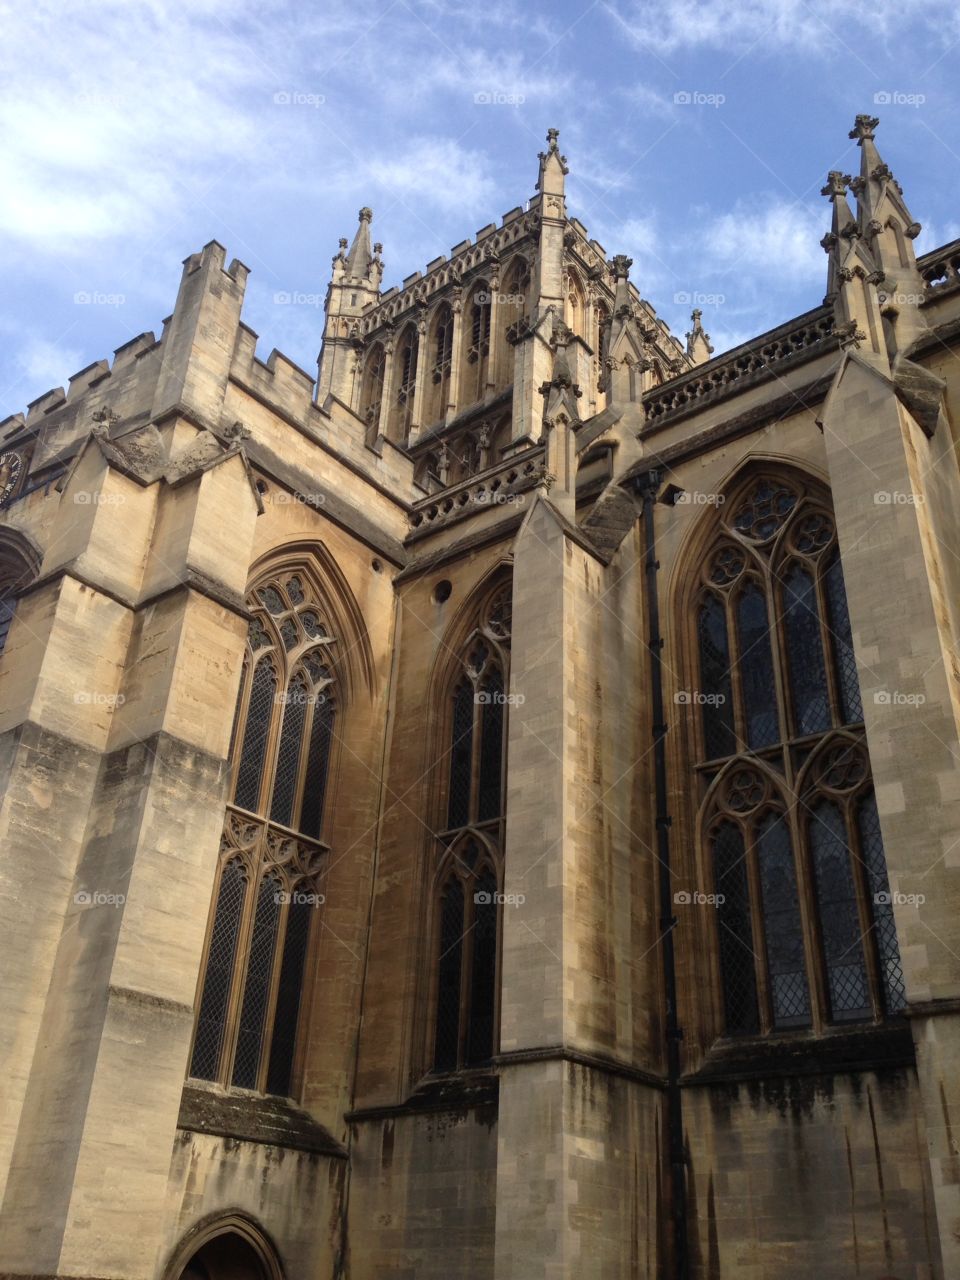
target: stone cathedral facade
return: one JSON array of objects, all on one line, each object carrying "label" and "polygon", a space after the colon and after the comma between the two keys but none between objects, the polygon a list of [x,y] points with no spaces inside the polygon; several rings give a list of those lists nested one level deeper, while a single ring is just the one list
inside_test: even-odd
[{"label": "stone cathedral facade", "polygon": [[0,1275],[98,1280],[808,1280],[949,1280],[960,1275],[960,538],[960,241],[916,258],[917,225],[874,140],[875,119],[858,116],[859,175],[829,174],[824,301],[718,357],[696,314],[681,342],[637,291],[626,256],[609,256],[565,204],[566,163],[550,130],[534,197],[385,292],[368,208],[334,259],[317,380],[274,350],[264,362],[241,312],[248,270],[214,242],[187,260],[171,317],[0,424],[0,914],[3,1092],[0,1116]]}]

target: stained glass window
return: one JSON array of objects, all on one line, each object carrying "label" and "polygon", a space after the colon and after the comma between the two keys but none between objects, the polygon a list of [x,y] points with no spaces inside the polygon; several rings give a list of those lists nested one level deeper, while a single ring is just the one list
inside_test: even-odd
[{"label": "stained glass window", "polygon": [[783,816],[769,813],[758,824],[757,845],[763,913],[767,967],[775,1027],[809,1026],[810,1006],[803,938],[793,854],[787,822]]},{"label": "stained glass window", "polygon": [[486,1061],[492,1056],[496,989],[495,985],[497,942],[497,880],[493,872],[488,870],[475,882],[477,887],[474,897],[474,919],[471,937],[472,949],[472,965],[466,1059],[468,1065]]},{"label": "stained glass window", "polygon": [[796,732],[800,735],[822,732],[830,726],[830,717],[821,631],[813,577],[800,563],[794,563],[788,570],[784,583],[783,604],[788,663]]},{"label": "stained glass window", "polygon": [[468,822],[472,779],[474,708],[474,688],[468,681],[463,681],[458,687],[454,696],[454,705],[450,759],[448,827],[452,829],[464,826]]},{"label": "stained glass window", "polygon": [[733,709],[729,647],[724,606],[718,597],[708,593],[700,609],[698,629],[701,667],[699,696],[701,701],[706,758],[710,759],[732,754],[737,749],[733,725]]},{"label": "stained glass window", "polygon": [[443,891],[440,918],[438,980],[436,1015],[434,1066],[439,1070],[451,1070],[457,1066],[459,1058],[459,1038],[461,995],[461,982],[464,918],[463,886],[458,878],[451,878]]},{"label": "stained glass window", "polygon": [[741,593],[737,605],[737,618],[740,666],[747,744],[753,750],[777,743],[780,739],[775,680],[765,593],[757,583],[751,581]]},{"label": "stained glass window", "polygon": [[213,911],[190,1067],[191,1074],[240,1088],[286,1094],[291,1091],[303,981],[312,919],[322,899],[315,886],[327,850],[319,844],[325,809],[336,718],[334,695],[337,685],[337,641],[323,622],[331,613],[307,573],[293,572],[258,586],[248,600],[253,615],[233,731],[235,764],[233,806],[228,807],[222,845],[220,877]]},{"label": "stained glass window", "polygon": [[743,837],[739,828],[729,821],[718,828],[713,837],[714,873],[718,907],[719,944],[727,1029],[732,1034],[755,1032],[759,1027],[755,965],[749,894]]},{"label": "stained glass window", "polygon": [[242,808],[255,811],[258,806],[267,740],[270,730],[275,702],[276,672],[269,658],[262,658],[255,666],[235,789],[235,803]]},{"label": "stained glass window", "polygon": [[830,1006],[833,1019],[839,1021],[862,1019],[871,1013],[863,953],[862,936],[844,818],[836,804],[823,800],[812,809],[809,826],[823,949],[828,981]]},{"label": "stained glass window", "polygon": [[702,558],[694,618],[704,744],[699,770],[706,797],[700,819],[708,836],[717,894],[718,960],[724,1000],[723,1021],[728,1034],[750,1034],[868,1020],[905,1009],[905,988],[879,824],[862,728],[863,710],[835,524],[825,495],[813,484],[764,475],[715,510],[716,538]]},{"label": "stained glass window", "polygon": [[229,998],[231,993],[237,944],[244,903],[246,881],[241,863],[235,859],[226,863],[221,872],[196,1027],[190,1074],[199,1079],[213,1079],[217,1077]]}]

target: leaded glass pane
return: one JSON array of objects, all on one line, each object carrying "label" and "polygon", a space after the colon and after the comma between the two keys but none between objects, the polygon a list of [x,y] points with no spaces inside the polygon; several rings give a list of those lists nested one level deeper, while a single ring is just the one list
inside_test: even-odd
[{"label": "leaded glass pane", "polygon": [[253,929],[248,952],[246,972],[231,1083],[238,1088],[256,1089],[263,1040],[264,1023],[269,996],[277,931],[280,917],[282,884],[277,876],[264,875],[258,890]]},{"label": "leaded glass pane", "polygon": [[290,599],[295,605],[303,602],[304,596],[301,578],[297,574],[288,579],[286,586],[287,592]]},{"label": "leaded glass pane", "polygon": [[824,583],[828,614],[828,623],[831,634],[843,724],[858,723],[864,720],[858,674],[852,644],[852,634],[841,563],[839,555],[835,554],[824,576]]},{"label": "leaded glass pane", "polygon": [[276,675],[273,665],[266,659],[261,659],[254,671],[241,753],[237,773],[237,779],[234,800],[239,807],[254,811],[258,809],[265,750],[275,703]]},{"label": "leaded glass pane", "polygon": [[452,878],[447,884],[442,897],[440,917],[440,953],[439,957],[434,1064],[436,1070],[454,1070],[458,1066],[461,987],[461,971],[464,918],[463,887],[458,878]]},{"label": "leaded glass pane", "polygon": [[280,626],[280,633],[286,650],[291,650],[296,647],[300,639],[298,630],[296,624],[291,618],[286,618]]},{"label": "leaded glass pane", "polygon": [[844,817],[833,802],[822,801],[811,812],[809,831],[831,1014],[834,1021],[847,1021],[871,1017],[871,1009],[864,961],[860,921]]},{"label": "leaded glass pane", "polygon": [[493,1040],[496,992],[497,906],[496,897],[498,889],[497,879],[491,870],[486,870],[479,879],[474,897],[474,924],[472,932],[472,946],[473,950],[466,1060],[468,1065],[488,1061],[494,1052]]},{"label": "leaded glass pane", "polygon": [[757,850],[760,878],[766,955],[774,1025],[779,1028],[810,1026],[810,1003],[795,868],[788,826],[783,815],[768,814],[757,826]]},{"label": "leaded glass pane", "polygon": [[724,605],[716,596],[710,594],[705,598],[699,613],[700,695],[706,756],[710,759],[732,754],[736,748],[733,724],[732,690],[730,674],[729,646]]},{"label": "leaded glass pane", "polygon": [[189,1074],[196,1079],[217,1079],[227,1008],[232,982],[237,943],[246,887],[242,865],[236,860],[227,863],[222,870],[218,891],[207,961],[199,1007],[194,1045]]},{"label": "leaded glass pane", "polygon": [[466,825],[469,820],[469,812],[471,785],[474,696],[473,685],[464,680],[457,688],[454,698],[449,784],[448,827],[452,829]]},{"label": "leaded glass pane", "polygon": [[503,679],[500,670],[494,669],[484,682],[479,695],[482,703],[481,722],[480,767],[478,809],[478,819],[482,821],[500,816],[502,806],[502,760],[504,697]]},{"label": "leaded glass pane", "polygon": [[755,583],[751,582],[740,594],[736,608],[739,649],[739,666],[744,706],[744,717],[749,748],[757,749],[777,743],[780,739],[775,681],[765,592]]},{"label": "leaded glass pane", "polygon": [[5,646],[15,610],[15,598],[8,597],[0,600],[0,653],[2,653]]},{"label": "leaded glass pane", "polygon": [[299,830],[308,836],[319,839],[322,826],[336,709],[328,698],[316,704],[309,743]]},{"label": "leaded glass pane", "polygon": [[866,868],[871,897],[876,940],[884,991],[885,1004],[888,1014],[902,1011],[906,1003],[905,987],[881,833],[875,797],[872,791],[860,803],[857,815],[862,854]]},{"label": "leaded glass pane", "polygon": [[726,821],[717,829],[713,841],[715,888],[718,898],[718,914],[721,973],[727,1029],[728,1034],[749,1034],[759,1031],[756,975],[748,884],[743,839],[739,827]]},{"label": "leaded glass pane", "polygon": [[268,587],[261,589],[258,593],[260,598],[271,613],[275,615],[283,612],[285,607],[283,600],[278,591],[272,587]]},{"label": "leaded glass pane", "polygon": [[787,573],[783,590],[785,632],[795,731],[799,734],[822,732],[830,727],[830,715],[819,617],[813,578],[799,563],[793,563]]},{"label": "leaded glass pane", "polygon": [[287,691],[280,737],[270,816],[272,821],[289,826],[292,821],[294,800],[298,778],[298,769],[309,697],[309,693],[304,680],[299,673],[291,681]]},{"label": "leaded glass pane", "polygon": [[268,1093],[284,1096],[289,1095],[297,1033],[305,962],[313,912],[317,909],[301,895],[294,894],[289,907],[272,1033],[266,1089]]},{"label": "leaded glass pane", "polygon": [[766,541],[783,525],[797,501],[797,495],[785,485],[762,478],[755,486],[737,511],[733,522],[736,529],[747,537],[759,541]]}]

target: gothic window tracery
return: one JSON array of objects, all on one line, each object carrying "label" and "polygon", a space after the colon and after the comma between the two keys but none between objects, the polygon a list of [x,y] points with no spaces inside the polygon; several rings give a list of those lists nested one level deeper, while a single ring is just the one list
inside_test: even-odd
[{"label": "gothic window tracery", "polygon": [[386,355],[382,343],[375,343],[369,352],[364,362],[361,386],[360,415],[369,428],[375,429],[379,422],[384,389],[386,366]]},{"label": "gothic window tracery", "polygon": [[479,611],[477,629],[464,649],[451,688],[448,720],[447,785],[435,905],[434,999],[429,1055],[433,1070],[446,1072],[485,1063],[496,1050],[498,1006],[497,986],[504,807],[504,779],[506,728],[506,679],[510,637],[512,585],[508,580],[489,592]]},{"label": "gothic window tracery", "polygon": [[396,387],[394,413],[394,426],[393,439],[405,440],[411,429],[415,395],[419,354],[419,334],[416,326],[411,323],[406,326],[398,341],[394,358],[396,371]]},{"label": "gothic window tracery", "polygon": [[320,842],[337,721],[336,639],[328,625],[329,612],[306,574],[296,570],[275,574],[251,593],[248,604],[253,614],[233,730],[233,793],[221,842],[220,864],[199,997],[189,1075],[238,1088],[284,1094],[291,1092],[307,953],[322,895],[319,886],[327,848]]},{"label": "gothic window tracery", "polygon": [[492,307],[491,287],[487,281],[480,280],[470,286],[464,337],[465,345],[465,359],[461,375],[461,402],[464,407],[483,399],[485,395],[489,368]]},{"label": "gothic window tracery", "polygon": [[716,937],[723,1020],[728,1034],[741,1035],[879,1019],[902,1012],[905,994],[862,721],[863,715],[834,519],[823,493],[792,478],[760,475],[720,508],[714,536],[703,561],[695,609],[695,642],[699,687],[688,701],[697,708],[700,773],[707,791],[700,814],[706,864],[717,897]]},{"label": "gothic window tracery", "polygon": [[425,425],[430,425],[443,420],[446,414],[449,399],[453,348],[454,318],[452,308],[446,303],[442,303],[436,313],[431,328],[429,382],[424,417]]}]

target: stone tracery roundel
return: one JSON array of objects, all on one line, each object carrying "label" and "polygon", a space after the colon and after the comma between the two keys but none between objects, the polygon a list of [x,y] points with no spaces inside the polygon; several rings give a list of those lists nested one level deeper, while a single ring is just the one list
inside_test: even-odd
[{"label": "stone tracery roundel", "polygon": [[775,535],[787,520],[799,500],[798,493],[782,481],[764,477],[757,482],[742,501],[733,516],[732,525],[739,533],[755,542],[766,542]]}]

